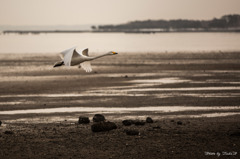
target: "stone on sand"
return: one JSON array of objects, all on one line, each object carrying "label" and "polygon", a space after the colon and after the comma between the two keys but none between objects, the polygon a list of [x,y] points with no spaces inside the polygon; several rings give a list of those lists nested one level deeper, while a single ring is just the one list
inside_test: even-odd
[{"label": "stone on sand", "polygon": [[236,137],[240,137],[240,131],[239,130],[237,131],[232,131],[228,134],[231,136]]},{"label": "stone on sand", "polygon": [[177,123],[178,125],[182,125],[183,124],[182,121],[178,121]]},{"label": "stone on sand", "polygon": [[143,121],[138,121],[138,120],[133,123],[137,126],[141,126],[145,125],[145,122]]},{"label": "stone on sand", "polygon": [[111,122],[96,122],[98,123],[94,123],[91,127],[91,130],[94,132],[111,131],[109,130],[117,129],[117,125],[115,123]]},{"label": "stone on sand", "polygon": [[153,123],[153,121],[151,117],[147,117],[146,120],[147,123]]},{"label": "stone on sand", "polygon": [[10,135],[14,134],[14,132],[9,130],[7,130],[3,133]]},{"label": "stone on sand", "polygon": [[105,117],[101,114],[95,114],[93,118],[93,122],[101,122],[105,121]]},{"label": "stone on sand", "polygon": [[132,125],[134,122],[131,120],[124,120],[122,121],[123,125],[128,126]]},{"label": "stone on sand", "polygon": [[139,135],[139,131],[135,130],[125,130],[126,134],[129,135]]},{"label": "stone on sand", "polygon": [[80,124],[89,124],[90,122],[90,121],[88,117],[80,116],[78,122]]},{"label": "stone on sand", "polygon": [[0,119],[0,127],[2,125],[2,121]]}]

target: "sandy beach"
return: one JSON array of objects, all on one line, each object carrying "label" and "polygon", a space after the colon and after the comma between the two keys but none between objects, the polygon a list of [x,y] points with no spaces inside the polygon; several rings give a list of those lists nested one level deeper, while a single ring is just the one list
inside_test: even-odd
[{"label": "sandy beach", "polygon": [[[0,54],[0,119],[3,123],[0,127],[0,158],[128,158],[215,158],[219,157],[232,158],[239,158],[240,146],[240,52],[234,52],[179,52],[169,53],[120,53],[116,56],[105,57],[92,62],[93,72],[87,73],[76,66],[69,68],[65,67],[53,68],[53,64],[60,59],[57,54]],[[107,120],[116,123],[117,129],[105,132],[91,132],[93,114],[103,114]],[[125,119],[141,120],[145,121],[146,117],[150,117],[155,121],[141,126],[124,126],[121,121]],[[90,118],[90,124],[83,125],[78,123],[79,116],[85,116]],[[127,135],[126,130],[139,130],[139,135]]]}]

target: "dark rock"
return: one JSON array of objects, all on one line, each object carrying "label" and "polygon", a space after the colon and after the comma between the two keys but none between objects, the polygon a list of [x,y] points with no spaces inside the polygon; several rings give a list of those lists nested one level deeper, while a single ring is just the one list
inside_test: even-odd
[{"label": "dark rock", "polygon": [[161,129],[161,127],[159,126],[155,126],[151,128],[155,129]]},{"label": "dark rock", "polygon": [[174,122],[174,120],[169,121],[172,122]]},{"label": "dark rock", "polygon": [[139,131],[135,130],[125,130],[126,134],[129,135],[139,135]]},{"label": "dark rock", "polygon": [[11,135],[15,133],[12,131],[7,130],[3,133]]},{"label": "dark rock", "polygon": [[111,131],[109,130],[117,129],[117,127],[115,123],[111,122],[99,122],[97,123],[96,123],[91,126],[91,130],[94,132]]},{"label": "dark rock", "polygon": [[143,121],[135,121],[134,123],[136,126],[140,126],[145,125],[145,122]]},{"label": "dark rock", "polygon": [[147,123],[153,123],[153,121],[151,117],[147,117],[146,120]]},{"label": "dark rock", "polygon": [[235,137],[240,137],[240,132],[232,132],[231,131],[230,136]]},{"label": "dark rock", "polygon": [[2,121],[0,121],[0,127],[2,125]]},{"label": "dark rock", "polygon": [[99,114],[95,114],[93,118],[93,122],[101,122],[105,121],[105,117],[103,115]]},{"label": "dark rock", "polygon": [[124,120],[122,121],[123,125],[128,126],[132,125],[134,122],[131,120]]},{"label": "dark rock", "polygon": [[177,122],[178,125],[182,125],[183,123],[180,121]]},{"label": "dark rock", "polygon": [[87,117],[80,116],[78,122],[80,124],[89,124],[90,122],[89,118]]}]

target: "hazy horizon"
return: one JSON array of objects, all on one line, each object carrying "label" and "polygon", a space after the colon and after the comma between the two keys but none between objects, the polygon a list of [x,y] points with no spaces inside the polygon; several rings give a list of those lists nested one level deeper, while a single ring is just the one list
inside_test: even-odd
[{"label": "hazy horizon", "polygon": [[[0,31],[9,30],[91,30],[92,25],[93,26],[108,25],[112,25],[127,24],[128,22],[139,21],[137,18],[136,20],[124,22],[124,23],[113,24],[107,23],[109,24],[87,24],[69,25],[64,24],[54,25],[0,25]],[[181,19],[168,19],[171,20],[201,20],[199,19],[183,19],[179,18]],[[165,19],[145,19],[145,22],[147,20],[167,20]],[[215,18],[219,18],[218,19],[226,15],[223,15],[219,17],[215,17]],[[205,19],[208,20],[213,20],[211,19]],[[144,21],[144,20],[142,20],[140,21]]]},{"label": "hazy horizon", "polygon": [[161,0],[133,0],[129,1],[123,0],[119,1],[105,0],[100,1],[94,0],[85,1],[81,0],[71,0],[67,1],[61,0],[50,0],[52,1],[44,0],[40,1],[34,0],[0,0],[1,3],[0,8],[0,26],[60,26],[89,25],[121,24],[137,20],[145,20],[150,19],[154,20],[163,19],[167,20],[174,19],[204,20],[209,20],[215,18],[219,18],[224,15],[229,14],[240,14],[240,0],[213,0],[209,1],[205,0],[201,1],[197,0],[171,0],[167,1]]},{"label": "hazy horizon", "polygon": [[0,25],[0,31],[11,30],[90,30],[92,25],[95,25],[93,24],[85,24],[81,25]]}]

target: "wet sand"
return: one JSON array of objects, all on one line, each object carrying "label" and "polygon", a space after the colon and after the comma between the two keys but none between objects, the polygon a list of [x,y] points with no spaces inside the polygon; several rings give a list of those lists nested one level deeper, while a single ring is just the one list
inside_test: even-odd
[{"label": "wet sand", "polygon": [[[206,158],[217,157],[219,154],[224,157],[239,158],[240,140],[240,80],[240,53],[236,52],[228,53],[222,52],[204,53],[159,53],[133,54],[123,53],[116,56],[109,56],[92,62],[93,72],[87,73],[77,67],[67,68],[52,68],[53,64],[60,59],[56,54],[0,54],[0,119],[3,123],[0,129],[0,158],[190,158]],[[95,113],[101,113],[109,120],[117,123],[118,129],[107,132],[93,133],[91,129],[92,122],[88,125],[81,125],[77,124],[78,117],[82,115],[92,118]],[[121,122],[124,119],[136,119],[145,120],[148,115],[156,122],[142,126],[123,126]],[[139,136],[127,136],[124,129],[133,129],[141,131]],[[164,107],[167,111],[151,109],[153,107]],[[93,108],[92,110],[86,111],[82,108]],[[178,125],[176,121],[182,121],[183,125]],[[117,111],[111,110],[115,107]],[[189,108],[196,108],[195,111]],[[62,111],[65,108],[68,112]],[[139,111],[139,107],[144,110]]]}]

